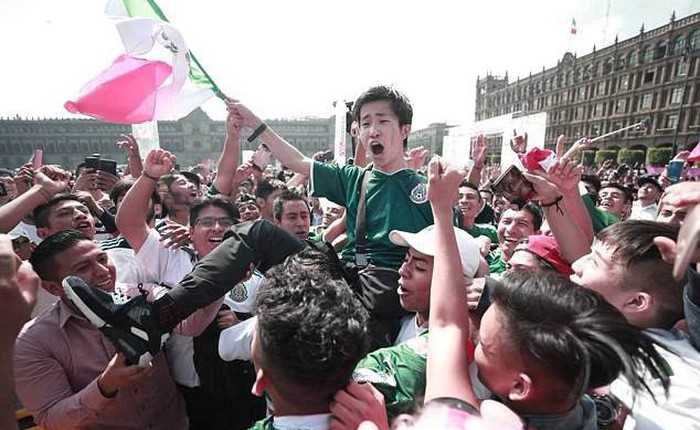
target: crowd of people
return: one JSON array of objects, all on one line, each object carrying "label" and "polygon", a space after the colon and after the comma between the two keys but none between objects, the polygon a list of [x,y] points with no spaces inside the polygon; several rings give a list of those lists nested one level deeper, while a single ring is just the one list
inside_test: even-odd
[{"label": "crowd of people", "polygon": [[[687,166],[676,184],[665,171],[658,176],[606,164],[594,173],[575,163],[575,152],[592,144],[584,137],[567,150],[562,136],[548,165],[521,164],[523,180],[531,190],[523,201],[494,192],[500,169],[486,165],[487,143],[483,135],[473,138],[468,171],[436,156],[427,162],[425,150],[407,146],[414,111],[407,97],[392,86],[369,88],[354,102],[352,131],[359,144],[352,162],[340,167],[326,151],[307,158],[240,101],[227,99],[226,141],[215,167],[178,168],[175,154],[156,148],[141,158],[137,140],[125,134],[119,140],[128,164],[118,174],[83,164],[72,170],[47,164],[0,170],[4,194],[0,199],[0,403],[2,428],[15,428],[15,409],[25,408],[42,429],[329,429],[338,430],[406,428],[555,429],[700,429],[700,279],[695,268],[700,256],[700,183],[688,176],[690,150],[677,155]],[[283,167],[240,160],[239,139],[249,130]],[[527,140],[517,135],[513,147],[526,148]]]}]

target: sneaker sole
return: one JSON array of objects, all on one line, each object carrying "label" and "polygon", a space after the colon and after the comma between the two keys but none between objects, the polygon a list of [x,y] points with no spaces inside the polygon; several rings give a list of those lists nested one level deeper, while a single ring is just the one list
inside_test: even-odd
[{"label": "sneaker sole", "polygon": [[[64,291],[72,302],[94,326],[103,331],[115,330],[108,323],[94,312],[90,308],[75,292],[68,283],[64,280],[62,284]],[[154,357],[150,352],[145,352],[144,354],[140,355],[137,363],[131,363],[136,364],[142,367],[149,367]],[[164,339],[161,345],[164,344]],[[168,335],[164,338],[167,339]]]}]

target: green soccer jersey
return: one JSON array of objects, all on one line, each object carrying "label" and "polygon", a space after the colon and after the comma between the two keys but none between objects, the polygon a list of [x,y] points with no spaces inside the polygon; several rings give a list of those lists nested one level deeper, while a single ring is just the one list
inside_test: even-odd
[{"label": "green soccer jersey", "polygon": [[425,392],[428,339],[428,332],[395,346],[380,349],[370,353],[359,362],[353,374],[353,380],[360,382],[369,382],[383,394],[387,411],[390,417],[394,417],[400,413],[412,413]]},{"label": "green soccer jersey", "polygon": [[584,204],[591,218],[593,229],[596,234],[605,228],[619,221],[618,217],[610,213],[604,211],[595,206],[595,204],[589,193],[582,196]]},{"label": "green soccer jersey", "polygon": [[489,266],[490,272],[492,274],[500,274],[505,272],[507,268],[507,262],[504,260],[502,251],[500,249],[496,249],[487,254],[486,261]]},{"label": "green soccer jersey", "polygon": [[[404,169],[388,174],[372,169],[366,192],[366,245],[370,262],[378,266],[399,269],[406,253],[406,249],[393,244],[389,241],[389,232],[393,229],[410,232],[417,232],[433,223],[432,211],[426,197],[426,178],[409,169]],[[364,169],[354,166],[340,167],[336,165],[314,162],[312,169],[313,194],[318,197],[324,197],[347,208],[347,231],[348,241],[341,253],[341,258],[345,261],[355,261],[355,233],[358,202]]]},{"label": "green soccer jersey", "polygon": [[472,237],[477,238],[481,236],[485,236],[489,238],[493,244],[499,243],[496,228],[491,225],[487,224],[475,224],[469,229],[462,227],[462,229],[469,233]]}]

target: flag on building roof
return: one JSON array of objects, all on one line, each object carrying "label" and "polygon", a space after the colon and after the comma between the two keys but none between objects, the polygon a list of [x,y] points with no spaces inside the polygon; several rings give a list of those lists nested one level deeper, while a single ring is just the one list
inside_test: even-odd
[{"label": "flag on building roof", "polygon": [[151,0],[109,0],[106,10],[107,15],[116,19],[116,26],[124,46],[125,53],[118,56],[112,65],[86,84],[75,99],[63,105],[71,112],[79,113],[109,122],[135,124],[156,120],[176,120],[185,116],[213,96],[225,97],[188,49],[180,33],[171,25],[155,2]]},{"label": "flag on building roof", "polygon": [[572,18],[570,33],[573,35],[576,35],[577,33],[577,25],[575,19],[576,18]]}]

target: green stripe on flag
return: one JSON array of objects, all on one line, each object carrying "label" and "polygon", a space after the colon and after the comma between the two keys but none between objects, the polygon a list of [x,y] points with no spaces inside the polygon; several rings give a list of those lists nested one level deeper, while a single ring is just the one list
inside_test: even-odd
[{"label": "green stripe on flag", "polygon": [[[161,9],[154,0],[122,0],[125,7],[130,17],[138,17],[158,19],[169,23],[169,21]],[[226,95],[221,91],[201,65],[190,49],[188,56],[190,63],[189,75],[194,84],[211,88],[215,95],[222,99],[227,99]]]}]

